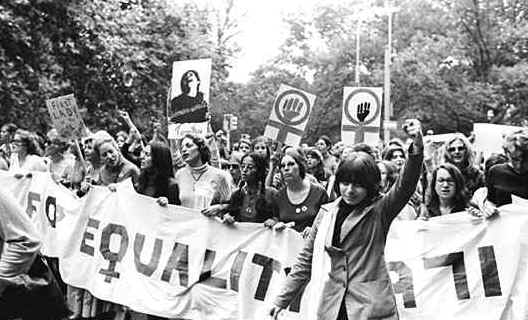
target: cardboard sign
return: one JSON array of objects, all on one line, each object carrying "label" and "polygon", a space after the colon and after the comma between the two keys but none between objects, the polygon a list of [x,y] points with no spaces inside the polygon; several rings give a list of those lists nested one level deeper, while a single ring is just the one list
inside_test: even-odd
[{"label": "cardboard sign", "polygon": [[54,126],[63,138],[79,139],[85,136],[86,128],[77,106],[76,100],[73,94],[68,95],[46,100],[46,104],[52,121]]},{"label": "cardboard sign", "polygon": [[190,133],[205,136],[207,132],[207,120],[209,109],[209,94],[211,71],[211,59],[201,59],[197,60],[178,61],[173,63],[173,69],[169,102],[167,106],[167,115],[169,122],[169,139],[174,139],[181,138],[186,134]]},{"label": "cardboard sign", "polygon": [[379,141],[379,135],[381,119],[382,97],[382,87],[344,87],[343,94],[342,124],[341,129],[341,140],[351,144],[364,142],[375,146]]},{"label": "cardboard sign", "polygon": [[475,147],[477,151],[481,152],[485,159],[493,153],[504,153],[503,148],[504,138],[509,134],[515,131],[523,129],[522,127],[515,126],[501,125],[485,123],[474,123]]},{"label": "cardboard sign", "polygon": [[264,136],[285,144],[286,145],[297,146],[299,145],[315,101],[316,96],[301,90],[282,84],[281,84],[274,102],[271,114],[264,132]]}]

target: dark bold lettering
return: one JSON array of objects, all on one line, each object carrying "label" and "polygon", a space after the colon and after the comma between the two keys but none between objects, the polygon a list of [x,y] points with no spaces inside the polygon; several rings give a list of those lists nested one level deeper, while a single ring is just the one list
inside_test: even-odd
[{"label": "dark bold lettering", "polygon": [[252,262],[263,267],[255,295],[255,299],[259,300],[264,301],[270,282],[272,277],[273,271],[280,272],[281,268],[281,263],[269,257],[264,256],[259,254],[255,254],[252,260]]},{"label": "dark bold lettering", "polygon": [[454,278],[455,288],[458,300],[470,299],[466,273],[465,269],[464,254],[463,252],[457,252],[437,257],[429,258],[424,258],[424,265],[425,269],[437,268],[438,267],[452,266],[452,270]]},{"label": "dark bold lettering", "polygon": [[156,238],[154,244],[153,252],[148,264],[141,263],[141,253],[143,250],[145,239],[145,235],[137,233],[135,237],[134,244],[134,260],[137,271],[140,273],[150,277],[158,267],[162,250],[162,245],[163,243],[161,239]]},{"label": "dark bold lettering", "polygon": [[201,273],[198,281],[210,286],[224,289],[227,288],[227,281],[224,279],[212,277],[212,266],[214,262],[216,254],[215,250],[206,249],[204,259],[204,261]]},{"label": "dark bold lettering", "polygon": [[236,292],[240,291],[239,290],[239,281],[241,273],[242,272],[244,263],[247,256],[247,253],[243,251],[239,251],[236,256],[230,271],[230,288]]},{"label": "dark bold lettering", "polygon": [[[56,228],[57,213],[56,198],[54,197],[49,196],[46,200],[45,205],[45,213],[50,224],[52,228]],[[50,206],[53,206],[53,213],[50,217]]]},{"label": "dark bold lettering", "polygon": [[94,228],[97,230],[99,227],[100,221],[90,218],[89,218],[83,237],[81,244],[80,251],[91,256],[94,256],[94,251],[95,251],[94,247],[90,246],[86,243],[86,240],[94,240],[94,234],[87,231],[88,228]]},{"label": "dark bold lettering", "polygon": [[[108,224],[103,230],[101,238],[100,252],[105,259],[109,261],[109,265],[107,269],[100,269],[98,273],[105,275],[105,282],[111,282],[113,278],[120,278],[120,273],[115,271],[118,262],[120,262],[124,256],[128,247],[129,239],[127,231],[125,227],[121,225],[115,224]],[[120,239],[120,246],[118,252],[112,252],[110,249],[110,242],[112,235],[117,235]]]},{"label": "dark bold lettering", "polygon": [[33,202],[36,201],[40,202],[40,194],[33,192],[29,191],[31,192],[28,192],[28,202],[26,210],[27,215],[31,218],[33,215],[33,213],[37,211],[37,209],[35,205],[33,205]]},{"label": "dark bold lettering", "polygon": [[393,287],[396,294],[403,294],[404,308],[416,308],[416,301],[414,292],[412,271],[404,262],[400,261],[394,262],[388,262],[388,269],[397,273],[400,279],[395,283],[393,283]]},{"label": "dark bold lettering", "polygon": [[161,280],[168,282],[170,282],[171,277],[173,270],[178,271],[179,277],[180,285],[187,287],[188,285],[188,245],[177,243],[175,243],[173,250],[165,268],[162,274]]},{"label": "dark bold lettering", "polygon": [[480,264],[481,272],[483,283],[485,295],[487,297],[498,296],[502,295],[499,276],[493,246],[487,246],[478,248]]}]

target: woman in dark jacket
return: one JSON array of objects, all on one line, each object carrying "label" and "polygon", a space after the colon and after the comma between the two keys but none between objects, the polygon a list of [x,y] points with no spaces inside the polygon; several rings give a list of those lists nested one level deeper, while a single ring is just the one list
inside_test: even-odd
[{"label": "woman in dark jacket", "polygon": [[162,142],[156,141],[151,141],[144,149],[142,153],[140,173],[136,187],[137,192],[154,198],[165,197],[168,199],[168,204],[180,205],[178,187],[174,180],[174,176],[172,163],[172,159],[169,147]]},{"label": "woman in dark jacket", "polygon": [[[316,319],[321,320],[365,320],[369,319],[386,320],[397,320],[398,316],[395,299],[384,256],[385,241],[392,221],[408,201],[415,189],[419,178],[423,159],[423,145],[420,125],[418,121],[413,121],[406,131],[414,140],[409,150],[409,156],[400,179],[386,195],[379,193],[380,173],[374,159],[365,153],[357,152],[341,164],[336,173],[336,185],[341,196],[335,201],[322,207],[318,215],[302,250],[270,312],[276,320],[281,310],[286,308],[304,286],[311,279],[310,299],[311,303],[308,307],[306,320]],[[312,278],[312,273],[320,276]]]}]

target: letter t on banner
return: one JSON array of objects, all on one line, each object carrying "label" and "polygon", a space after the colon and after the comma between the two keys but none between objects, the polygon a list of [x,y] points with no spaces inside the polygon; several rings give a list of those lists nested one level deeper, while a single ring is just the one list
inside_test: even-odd
[{"label": "letter t on banner", "polygon": [[271,114],[264,132],[264,136],[282,143],[286,145],[295,146],[299,145],[316,98],[316,96],[295,88],[281,84],[274,102]]},{"label": "letter t on banner", "polygon": [[377,145],[379,141],[379,136],[381,117],[381,103],[382,87],[344,87],[341,135],[341,140],[348,144],[353,144],[363,142],[372,145]]}]

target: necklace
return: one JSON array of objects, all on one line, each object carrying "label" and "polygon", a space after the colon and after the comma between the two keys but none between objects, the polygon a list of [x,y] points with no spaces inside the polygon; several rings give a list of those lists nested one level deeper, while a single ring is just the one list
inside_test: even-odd
[{"label": "necklace", "polygon": [[199,181],[203,175],[204,175],[208,168],[207,165],[203,165],[199,167],[190,167],[190,170],[191,176],[193,179],[193,191],[195,191],[195,186]]},{"label": "necklace", "polygon": [[257,193],[250,193],[246,185],[245,184],[242,188],[242,189],[245,195],[244,200],[245,205],[246,207],[244,211],[245,211],[247,216],[253,216],[256,212],[256,205]]}]

